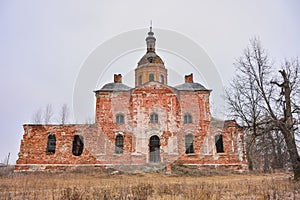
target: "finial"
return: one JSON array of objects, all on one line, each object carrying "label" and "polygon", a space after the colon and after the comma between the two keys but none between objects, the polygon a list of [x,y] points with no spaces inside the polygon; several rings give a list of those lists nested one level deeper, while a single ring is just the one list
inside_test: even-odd
[{"label": "finial", "polygon": [[152,32],[152,20],[150,20],[150,32]]}]

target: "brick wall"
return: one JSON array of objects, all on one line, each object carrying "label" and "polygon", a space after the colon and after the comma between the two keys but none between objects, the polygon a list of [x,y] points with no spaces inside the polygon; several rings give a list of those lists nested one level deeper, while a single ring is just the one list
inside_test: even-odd
[{"label": "brick wall", "polygon": [[[209,91],[178,91],[170,87],[154,82],[145,84],[143,87],[124,92],[108,92],[100,91],[96,92],[96,122],[92,125],[24,125],[24,133],[20,148],[19,159],[18,158],[16,169],[21,170],[28,170],[33,166],[47,166],[42,169],[58,166],[92,165],[123,164],[144,164],[149,162],[149,140],[151,136],[156,135],[160,138],[160,151],[161,161],[166,163],[173,162],[177,160],[186,164],[191,164],[219,166],[240,168],[247,164],[244,156],[243,135],[243,129],[237,125],[235,121],[227,121],[223,122],[211,118],[209,107]],[[84,142],[84,148],[81,156],[76,156],[72,154],[72,144],[75,135],[82,135]],[[194,154],[185,154],[185,135],[192,134],[194,137]],[[47,146],[48,136],[52,134],[56,135],[56,150],[54,154],[46,152]],[[117,135],[122,135],[124,139],[124,150],[122,155],[115,152],[115,140]],[[218,134],[223,136],[223,141],[224,153],[216,153],[215,136]],[[159,118],[158,123],[150,123],[150,113],[157,113]],[[186,113],[192,114],[192,123],[186,125],[183,118]],[[116,124],[116,114],[124,114],[124,124]]]},{"label": "brick wall", "polygon": [[[98,142],[94,139],[98,136],[97,130],[94,125],[23,125],[24,133],[20,148],[19,157],[17,161],[17,169],[22,169],[22,164],[38,164],[43,165],[47,164],[60,165],[66,165],[70,164],[74,165],[79,164],[101,164],[97,160],[94,155],[99,149],[95,148],[90,148],[91,146],[96,147],[95,143]],[[72,152],[73,140],[75,135],[81,135],[84,140],[84,148],[81,156],[77,156],[73,155]],[[56,146],[55,153],[47,153],[47,144],[49,135],[55,135],[56,139]]]}]

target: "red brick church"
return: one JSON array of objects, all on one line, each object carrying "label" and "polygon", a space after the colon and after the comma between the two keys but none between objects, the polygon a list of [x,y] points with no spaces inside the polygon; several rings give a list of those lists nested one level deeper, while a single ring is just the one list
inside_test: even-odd
[{"label": "red brick church", "polygon": [[185,76],[185,82],[179,86],[168,86],[168,73],[163,61],[155,52],[156,39],[151,27],[146,40],[147,48],[146,53],[138,62],[135,72],[135,87],[132,88],[122,83],[122,75],[114,74],[114,82],[105,85],[95,92],[96,101],[95,124],[44,125],[40,124],[25,124],[23,138],[21,142],[19,156],[16,166],[16,170],[35,170],[62,169],[79,166],[111,166],[128,165],[132,166],[155,165],[159,163],[163,165],[177,161],[189,165],[197,165],[201,167],[221,167],[235,169],[245,169],[247,165],[244,154],[243,129],[233,120],[222,122],[211,117],[209,100],[211,91],[193,80],[193,74]]}]

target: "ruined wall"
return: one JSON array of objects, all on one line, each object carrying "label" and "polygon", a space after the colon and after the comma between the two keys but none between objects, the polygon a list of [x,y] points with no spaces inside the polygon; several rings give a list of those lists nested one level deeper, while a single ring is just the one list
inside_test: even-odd
[{"label": "ruined wall", "polygon": [[[19,158],[16,164],[17,164],[16,169],[21,170],[33,168],[37,165],[43,166],[46,170],[50,165],[57,166],[71,165],[82,164],[101,164],[95,159],[94,154],[98,152],[97,144],[98,140],[97,140],[99,133],[94,125],[24,125],[24,132],[20,147]],[[84,147],[81,156],[76,156],[72,154],[73,141],[76,134],[82,136],[83,140]],[[51,153],[47,152],[48,135],[55,135],[56,139],[56,144],[55,153]]]},{"label": "ruined wall", "polygon": [[[156,82],[150,82],[141,87],[128,91],[110,92],[96,91],[96,122],[92,125],[24,125],[24,133],[20,148],[16,169],[21,170],[59,168],[82,165],[141,164],[149,163],[149,140],[151,136],[156,135],[160,138],[160,154],[161,162],[166,163],[177,161],[187,164],[196,164],[202,166],[217,166],[241,169],[245,167],[247,163],[244,156],[243,135],[243,129],[234,121],[219,121],[210,117],[209,102],[209,91],[180,91]],[[83,137],[84,146],[82,154],[77,156],[71,152],[75,134]],[[191,133],[194,137],[194,153],[186,154],[185,137]],[[122,135],[124,139],[124,152],[119,154],[115,151],[116,135]],[[49,135],[56,135],[55,153],[47,153],[47,143]],[[224,152],[216,152],[215,135],[222,135]],[[158,113],[158,123],[150,123],[150,113]],[[124,114],[124,123],[116,124],[116,114]],[[184,116],[188,112],[192,117],[192,123],[184,123]]]},{"label": "ruined wall", "polygon": [[[210,132],[205,133],[203,140],[200,140],[198,144],[196,140],[195,146],[199,145],[200,151],[199,153],[185,155],[181,155],[181,157],[177,160],[185,164],[196,164],[202,166],[226,167],[238,170],[246,170],[247,166],[247,161],[245,157],[244,143],[243,134],[243,128],[239,126],[236,122],[232,120],[226,121],[221,121],[213,119],[210,123]],[[223,146],[224,152],[218,153],[216,149],[215,135],[222,135],[223,141]]]}]

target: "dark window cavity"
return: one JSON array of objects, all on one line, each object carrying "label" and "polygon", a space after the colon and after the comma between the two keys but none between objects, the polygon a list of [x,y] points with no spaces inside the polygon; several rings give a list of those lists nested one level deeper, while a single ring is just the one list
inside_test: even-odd
[{"label": "dark window cavity", "polygon": [[116,136],[115,145],[115,153],[117,154],[121,154],[123,153],[124,141],[124,137],[122,135],[118,135]]},{"label": "dark window cavity", "polygon": [[124,124],[124,115],[122,114],[117,114],[116,117],[116,124]]},{"label": "dark window cavity", "polygon": [[[149,57],[148,59],[151,64],[153,61],[153,57]],[[150,44],[151,45],[150,47],[150,49],[152,45]]]},{"label": "dark window cavity", "polygon": [[52,154],[56,153],[55,152],[56,146],[56,136],[54,135],[50,135],[48,136],[47,149],[47,153]]},{"label": "dark window cavity", "polygon": [[138,78],[138,84],[139,86],[142,85],[142,75],[139,75]]},{"label": "dark window cavity", "polygon": [[193,146],[194,140],[194,136],[190,134],[188,135],[186,135],[185,138],[185,142],[186,152],[184,153],[189,154],[195,153],[194,152],[194,144]]},{"label": "dark window cavity", "polygon": [[154,81],[154,74],[149,74],[149,81]]},{"label": "dark window cavity", "polygon": [[153,123],[158,123],[158,114],[154,113],[153,112],[150,116],[150,122]]},{"label": "dark window cavity", "polygon": [[150,137],[149,147],[150,155],[149,161],[152,162],[160,162],[160,140],[158,136],[154,135],[155,136]]},{"label": "dark window cavity", "polygon": [[73,140],[72,151],[73,155],[78,156],[80,156],[82,154],[84,146],[83,137],[79,135],[75,135]]},{"label": "dark window cavity", "polygon": [[164,84],[164,76],[162,75],[160,76],[161,80],[161,83]]},{"label": "dark window cavity", "polygon": [[192,115],[190,114],[185,114],[184,117],[184,124],[187,124],[192,123]]},{"label": "dark window cavity", "polygon": [[222,135],[216,135],[215,137],[215,141],[216,149],[217,153],[224,153],[223,144],[223,139]]}]

